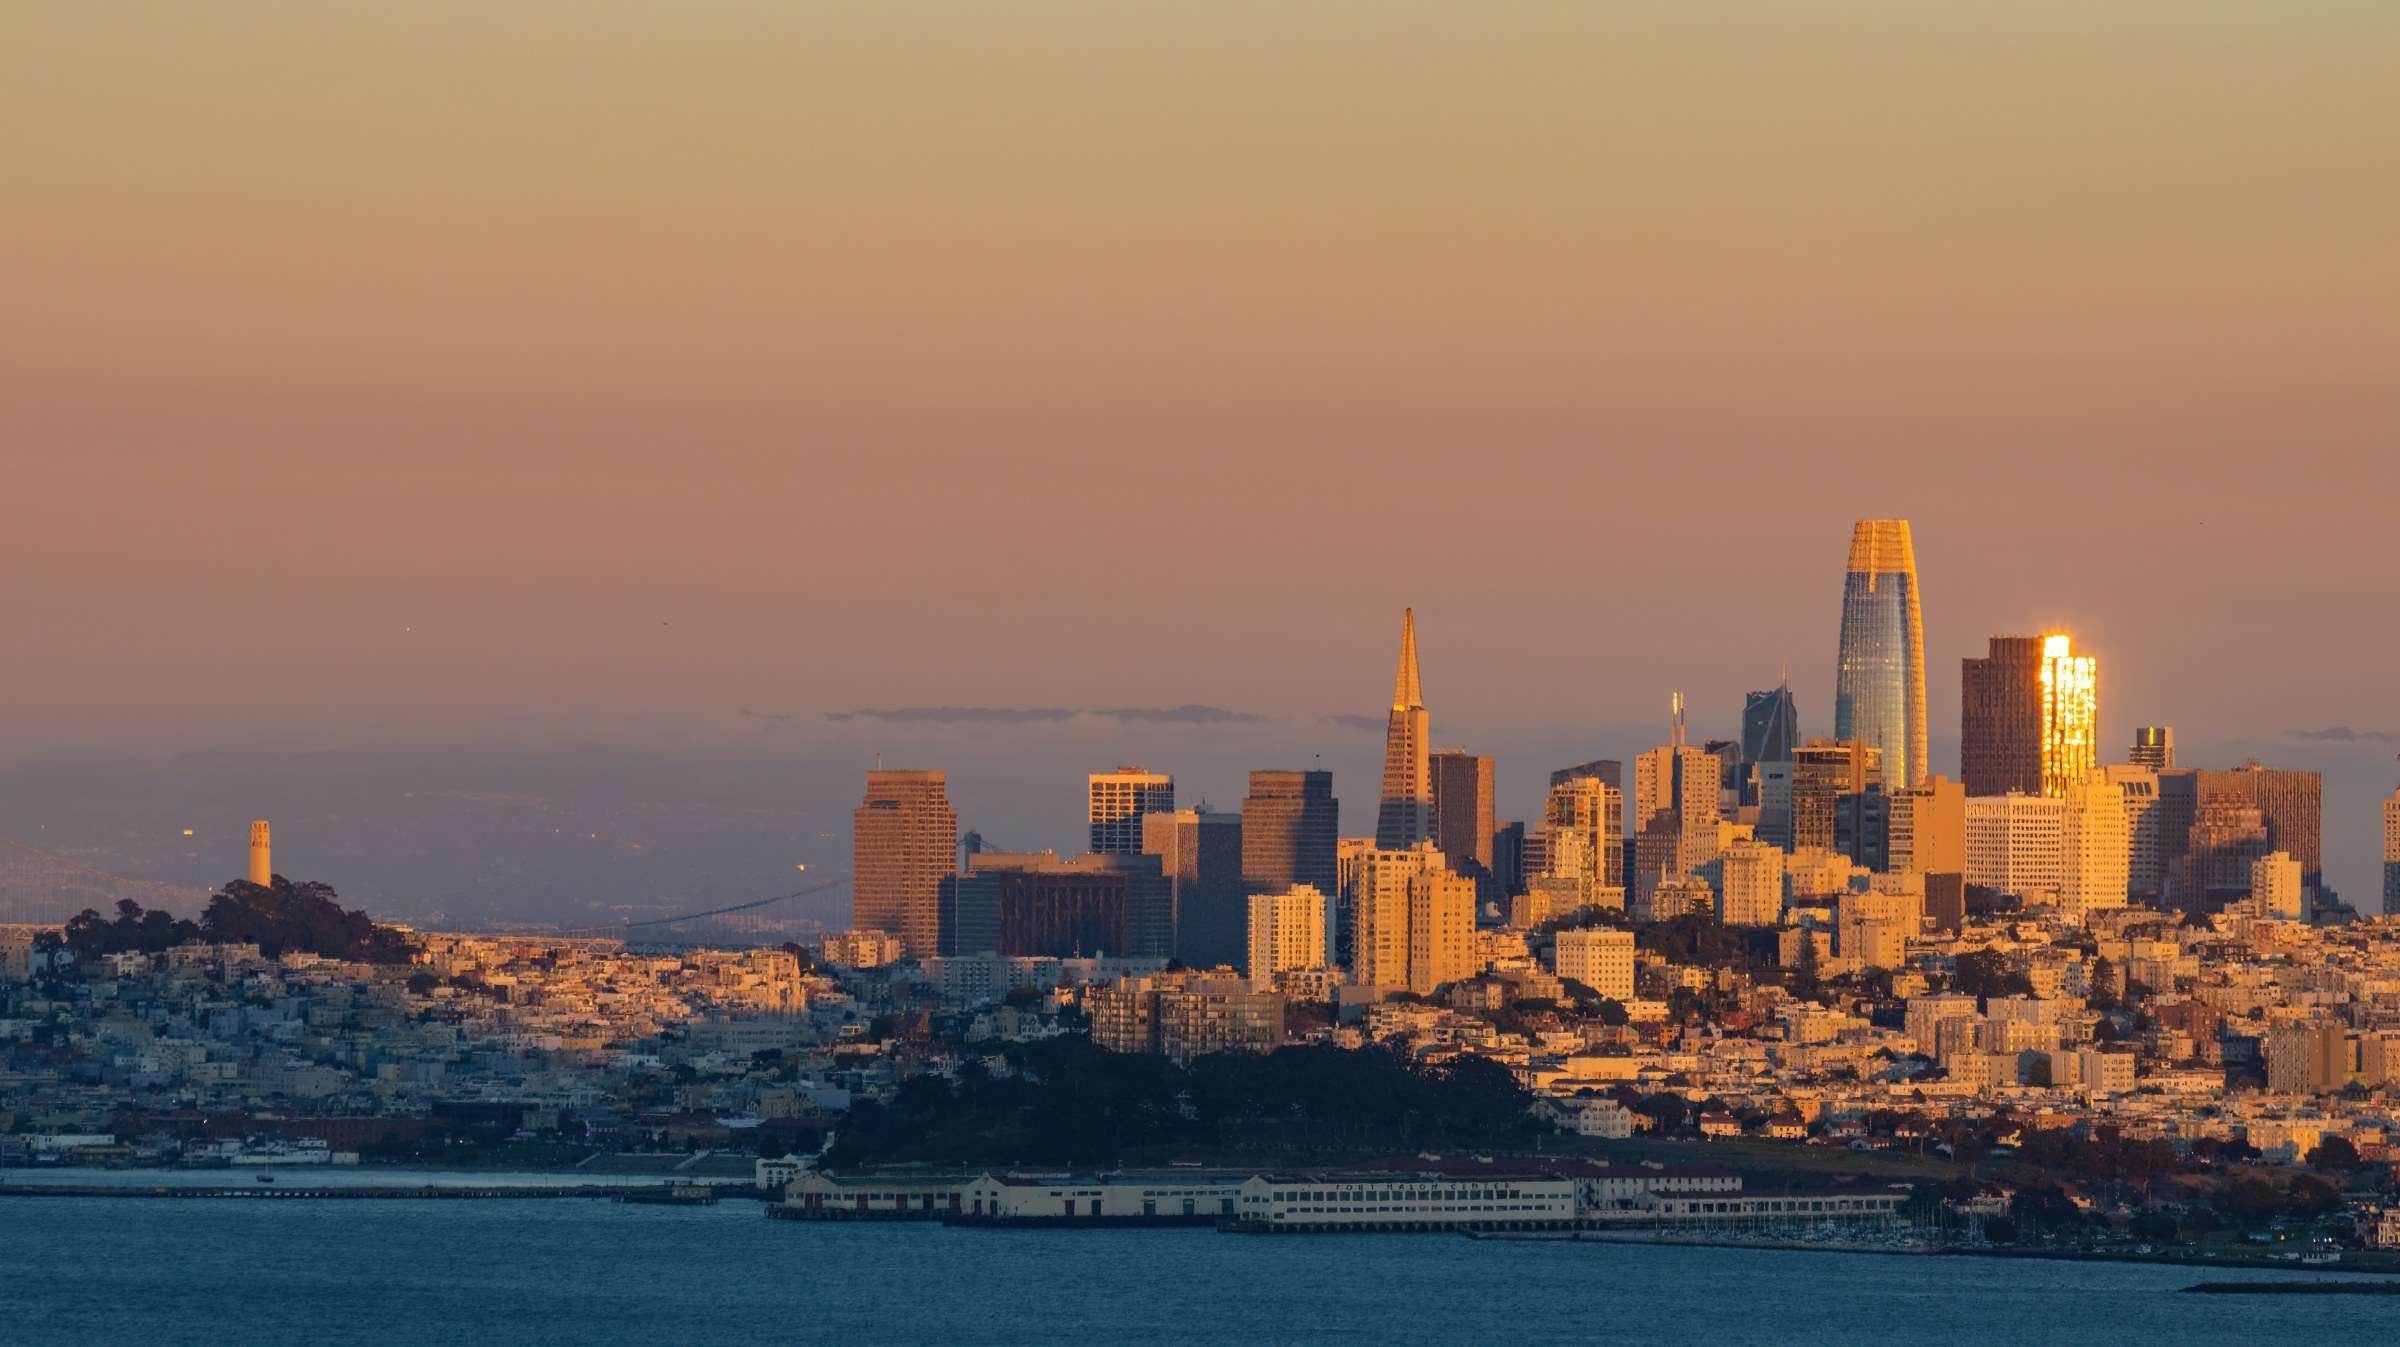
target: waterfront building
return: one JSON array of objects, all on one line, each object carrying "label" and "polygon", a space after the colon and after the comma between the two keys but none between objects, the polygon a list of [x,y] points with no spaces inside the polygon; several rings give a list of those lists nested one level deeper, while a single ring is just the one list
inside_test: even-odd
[{"label": "waterfront building", "polygon": [[1241,815],[1211,811],[1204,803],[1197,809],[1142,814],[1142,852],[1156,857],[1170,885],[1175,957],[1194,967],[1239,966],[1247,946],[1247,917],[1242,880],[1243,847]]},{"label": "waterfront building", "polygon": [[1495,781],[1495,759],[1458,750],[1438,750],[1429,755],[1433,793],[1433,837],[1457,873],[1473,878],[1494,893]]},{"label": "waterfront building", "polygon": [[1280,893],[1247,896],[1246,956],[1241,966],[1254,984],[1272,985],[1277,974],[1290,970],[1324,967],[1328,955],[1327,930],[1328,896],[1312,886],[1296,885]]},{"label": "waterfront building", "polygon": [[1967,797],[1965,809],[1966,861],[1965,882],[2035,903],[2055,903],[2061,884],[2065,800],[2015,791],[2003,796]]},{"label": "waterfront building", "polygon": [[1122,766],[1113,772],[1089,775],[1089,813],[1090,851],[1105,854],[1139,854],[1143,849],[1144,815],[1174,811],[1173,777],[1150,772],[1138,766]]},{"label": "waterfront building", "polygon": [[2176,767],[2173,728],[2166,726],[2144,726],[2136,729],[2129,751],[2129,761],[2132,765],[2148,768],[2155,773]]},{"label": "waterfront building", "polygon": [[1927,708],[1922,617],[1910,526],[1907,520],[1861,520],[1855,525],[1846,574],[1837,672],[1834,740],[1863,742],[1881,751],[1892,787],[1916,787],[1928,773]]},{"label": "waterfront building", "polygon": [[1280,892],[1303,883],[1330,894],[1336,891],[1339,883],[1336,854],[1339,834],[1339,804],[1334,795],[1332,772],[1321,770],[1252,770],[1241,816],[1242,882],[1246,892]]},{"label": "waterfront building", "polygon": [[855,926],[886,931],[898,937],[910,958],[938,953],[940,881],[952,872],[957,849],[957,816],[946,797],[945,775],[939,771],[879,770],[870,772],[862,804],[854,813],[852,884]]},{"label": "waterfront building", "polygon": [[1962,784],[1934,774],[1920,786],[1889,793],[1886,862],[1890,872],[1921,875],[1964,873],[1965,791]]},{"label": "waterfront building", "polygon": [[1433,790],[1430,769],[1429,718],[1422,696],[1412,609],[1404,611],[1403,639],[1392,705],[1387,722],[1386,754],[1375,839],[1379,848],[1404,851],[1433,838]]},{"label": "waterfront building", "polygon": [[1583,984],[1601,997],[1622,1002],[1634,999],[1635,942],[1633,932],[1604,927],[1587,927],[1558,931],[1554,937],[1553,970],[1557,977]]}]

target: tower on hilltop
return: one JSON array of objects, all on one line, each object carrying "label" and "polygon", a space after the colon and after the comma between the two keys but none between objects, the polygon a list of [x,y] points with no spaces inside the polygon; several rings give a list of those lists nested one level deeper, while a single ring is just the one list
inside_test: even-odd
[{"label": "tower on hilltop", "polygon": [[1433,789],[1430,769],[1429,718],[1422,697],[1412,609],[1405,610],[1402,643],[1393,699],[1387,726],[1387,749],[1376,833],[1376,846],[1388,850],[1406,850],[1433,838]]},{"label": "tower on hilltop", "polygon": [[272,886],[271,832],[269,820],[253,820],[250,827],[248,877],[250,883],[262,887]]},{"label": "tower on hilltop", "polygon": [[1928,772],[1927,710],[1922,619],[1910,524],[1905,520],[1861,520],[1855,524],[1846,573],[1837,674],[1834,739],[1863,742],[1881,750],[1886,778],[1893,788],[1921,785]]}]

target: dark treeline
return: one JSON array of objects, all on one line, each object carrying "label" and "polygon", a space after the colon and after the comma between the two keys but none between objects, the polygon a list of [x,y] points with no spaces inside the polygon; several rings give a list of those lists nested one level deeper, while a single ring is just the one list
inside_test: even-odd
[{"label": "dark treeline", "polygon": [[198,922],[176,918],[162,909],[145,910],[131,899],[119,901],[113,920],[88,909],[67,922],[63,941],[81,958],[124,952],[157,952],[187,943],[255,944],[268,957],[295,952],[376,964],[407,963],[417,947],[400,931],[375,924],[363,911],[343,909],[332,886],[310,881],[296,883],[277,875],[269,886],[234,880],[217,893]]},{"label": "dark treeline", "polygon": [[1077,1036],[1008,1047],[1005,1055],[1017,1074],[996,1076],[975,1059],[962,1068],[957,1084],[930,1075],[904,1082],[891,1105],[860,1101],[840,1128],[828,1162],[835,1166],[916,1161],[940,1165],[1153,1163],[1183,1149],[1208,1150],[1241,1142],[1358,1148],[1476,1145],[1504,1141],[1537,1126],[1528,1117],[1529,1094],[1504,1066],[1471,1056],[1421,1069],[1385,1048],[1287,1047],[1266,1055],[1228,1053],[1202,1057],[1185,1066],[1155,1056],[1112,1054]]}]

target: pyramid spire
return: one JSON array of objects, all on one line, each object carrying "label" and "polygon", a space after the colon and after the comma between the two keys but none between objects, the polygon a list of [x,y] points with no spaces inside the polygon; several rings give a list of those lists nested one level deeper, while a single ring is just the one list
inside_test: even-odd
[{"label": "pyramid spire", "polygon": [[1404,610],[1404,625],[1401,652],[1396,681],[1393,705],[1394,709],[1415,709],[1423,706],[1413,620],[1413,608]]}]

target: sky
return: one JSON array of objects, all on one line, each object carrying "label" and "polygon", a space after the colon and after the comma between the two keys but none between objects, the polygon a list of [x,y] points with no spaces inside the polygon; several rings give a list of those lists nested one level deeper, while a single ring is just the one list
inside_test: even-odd
[{"label": "sky", "polygon": [[[950,769],[966,823],[1028,845],[1075,845],[1082,773],[1138,759],[1225,804],[1248,767],[1333,764],[1352,830],[1369,826],[1377,734],[1327,717],[1382,715],[1404,605],[1417,609],[1435,739],[1498,754],[1503,812],[1530,812],[1549,766],[1652,746],[1680,689],[1713,735],[1788,662],[1806,730],[1828,731],[1841,569],[1854,518],[1912,519],[1924,598],[1936,770],[1956,769],[1957,663],[1991,635],[2063,627],[2100,658],[2103,742],[2171,723],[2189,761],[2324,769],[2331,881],[2373,906],[2376,803],[2400,777],[2391,520],[2400,501],[2400,9],[2387,4],[1207,5],[48,4],[0,9],[0,705],[0,831],[182,884],[234,873],[240,820],[275,809],[336,884],[399,912],[543,912],[772,892],[795,864],[846,864],[847,811],[872,760]],[[666,862],[552,855],[566,818],[615,820]],[[922,707],[1078,710],[1071,718],[958,723],[829,715]],[[1255,719],[1101,717],[1195,704]],[[435,797],[539,802],[445,812],[410,803]]]}]

